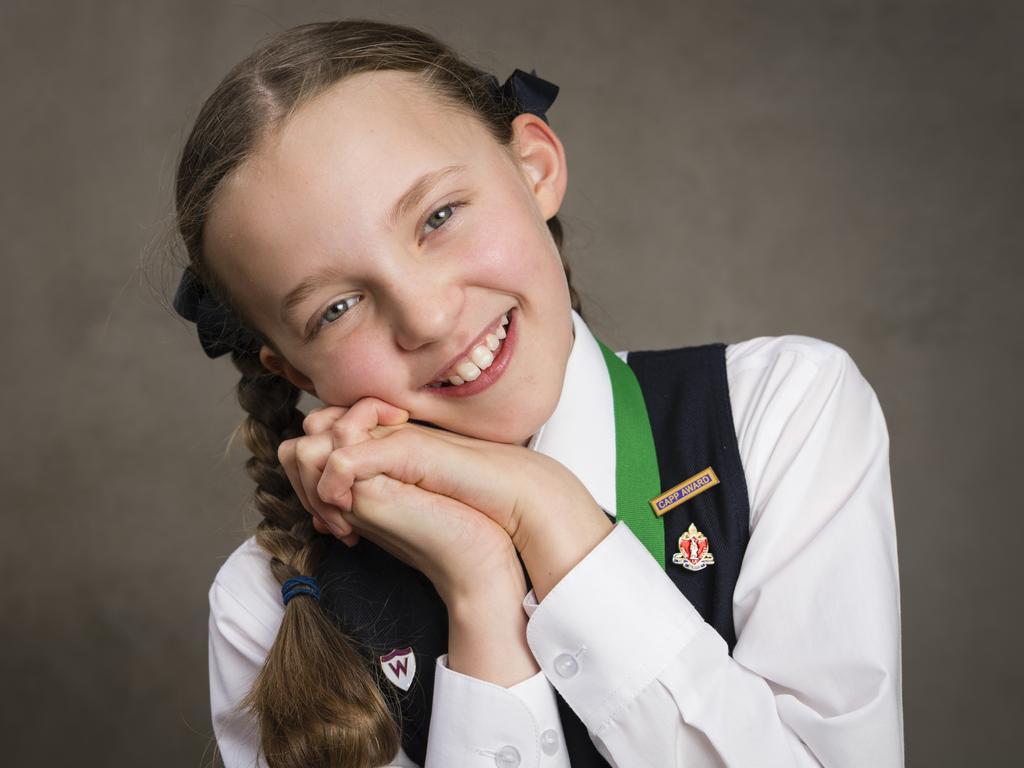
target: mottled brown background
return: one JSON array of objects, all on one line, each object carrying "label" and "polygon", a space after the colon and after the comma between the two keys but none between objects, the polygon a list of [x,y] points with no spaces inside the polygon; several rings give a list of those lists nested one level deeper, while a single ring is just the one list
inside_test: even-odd
[{"label": "mottled brown background", "polygon": [[3,765],[199,766],[213,757],[206,674],[206,592],[215,570],[252,525],[242,449],[226,440],[240,417],[230,362],[206,360],[190,327],[159,304],[177,275],[153,260],[170,215],[175,159],[199,105],[223,74],[267,35],[301,22],[364,15],[424,26],[500,77],[532,67],[563,89],[549,116],[567,147],[571,181],[563,216],[584,307],[595,333],[618,349],[663,347],[791,333],[817,336],[846,347],[877,392],[890,425],[902,588],[905,725],[909,766],[1008,765],[1017,760],[1022,703],[1020,548],[1021,243],[1024,232],[1024,4],[1013,2],[711,2],[279,2],[5,2],[0,6],[2,325],[6,349],[0,599],[0,748]]}]

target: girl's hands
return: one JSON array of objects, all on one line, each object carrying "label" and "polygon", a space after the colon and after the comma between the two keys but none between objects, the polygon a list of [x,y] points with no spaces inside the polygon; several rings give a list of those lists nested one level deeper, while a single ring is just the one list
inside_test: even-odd
[{"label": "girl's hands", "polygon": [[305,508],[313,514],[315,528],[322,533],[329,531],[351,547],[362,533],[388,552],[426,574],[450,608],[459,598],[475,602],[486,595],[505,594],[517,605],[525,592],[525,580],[510,538],[501,525],[460,500],[418,485],[408,472],[415,471],[413,461],[396,477],[383,472],[369,473],[358,479],[347,476],[345,453],[359,445],[393,439],[401,432],[433,433],[434,439],[454,446],[469,438],[408,422],[408,412],[376,398],[367,397],[348,407],[330,406],[310,412],[302,425],[307,435],[281,442],[278,457]]},{"label": "girl's hands", "polygon": [[[502,530],[521,555],[539,600],[613,529],[611,523],[580,480],[558,461],[522,446],[487,441],[417,424],[403,423],[370,428],[372,440],[358,439],[330,453],[315,492],[324,503],[341,510],[341,518],[358,529],[378,528],[378,536],[387,537],[387,529],[397,521],[391,509],[399,498],[426,505],[422,511],[411,505],[406,514],[425,516],[430,525],[455,525],[466,530],[442,543],[455,551],[460,541],[473,546],[477,536],[485,535],[482,541],[493,543],[480,527],[480,519],[488,519]],[[478,574],[486,574],[487,561],[480,561]],[[467,560],[466,553],[451,552],[456,559]],[[431,532],[431,539],[438,540],[438,532]],[[463,586],[472,586],[468,582],[451,582]],[[455,575],[441,568],[452,579]]]},{"label": "girl's hands", "polygon": [[[278,457],[320,532],[329,530],[352,547],[362,533],[391,554],[423,572],[431,580],[447,607],[449,620],[448,667],[463,674],[507,687],[527,679],[540,671],[525,638],[526,619],[521,606],[526,589],[523,571],[507,532],[494,520],[455,498],[436,493],[381,472],[337,484],[333,478],[339,455],[344,466],[344,453],[360,445],[380,443],[405,431],[430,432],[436,440],[460,442],[460,435],[409,423],[407,412],[375,398],[364,398],[349,408],[329,406],[309,413],[303,423],[306,436],[282,442]],[[395,472],[400,478],[408,473]]]},{"label": "girl's hands", "polygon": [[354,532],[352,526],[340,516],[340,509],[325,502],[318,495],[317,488],[327,457],[334,448],[369,439],[369,430],[379,425],[397,425],[408,421],[408,412],[375,398],[364,398],[349,408],[331,406],[310,411],[302,422],[306,436],[283,441],[278,448],[278,458],[302,504],[312,514],[314,528],[322,534],[331,533],[351,547],[358,542],[359,534]]}]

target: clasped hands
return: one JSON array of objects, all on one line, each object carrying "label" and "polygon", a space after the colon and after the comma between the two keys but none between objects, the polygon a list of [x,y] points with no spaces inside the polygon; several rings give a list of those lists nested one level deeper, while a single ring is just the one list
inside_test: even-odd
[{"label": "clasped hands", "polygon": [[558,461],[522,446],[493,442],[411,422],[408,412],[376,397],[364,397],[350,407],[328,406],[311,411],[303,421],[304,436],[282,441],[277,455],[302,504],[313,516],[314,527],[321,533],[331,533],[351,547],[364,535],[386,551],[426,574],[447,604],[509,586],[525,595],[525,582],[516,555],[517,550],[528,572],[538,601],[611,530],[612,525],[580,480]]}]

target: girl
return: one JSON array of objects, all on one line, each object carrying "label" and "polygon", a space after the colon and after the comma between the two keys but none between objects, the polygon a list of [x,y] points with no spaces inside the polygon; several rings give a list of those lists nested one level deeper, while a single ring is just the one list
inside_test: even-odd
[{"label": "girl", "polygon": [[[207,355],[229,354],[241,373],[238,390],[261,524],[221,567],[210,590],[210,678],[214,729],[226,766],[889,766],[902,764],[898,579],[885,421],[873,391],[843,349],[810,336],[781,336],[671,350],[613,353],[590,333],[561,255],[563,234],[557,218],[568,180],[564,147],[545,117],[558,87],[519,70],[502,85],[419,30],[361,19],[290,28],[234,68],[204,104],[182,154],[176,184],[177,221],[190,258],[174,306],[196,325]],[[295,407],[303,390],[325,404],[305,415]]]}]

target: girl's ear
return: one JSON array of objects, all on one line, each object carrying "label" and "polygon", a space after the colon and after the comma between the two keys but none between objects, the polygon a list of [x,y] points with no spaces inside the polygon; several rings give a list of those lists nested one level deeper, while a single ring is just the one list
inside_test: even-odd
[{"label": "girl's ear", "polygon": [[559,138],[545,121],[533,113],[522,113],[512,120],[514,156],[535,199],[537,206],[545,221],[557,214],[565,194],[567,183],[567,168],[564,148]]},{"label": "girl's ear", "polygon": [[262,365],[270,372],[285,378],[297,387],[313,395],[318,397],[312,381],[300,371],[289,363],[286,359],[276,353],[269,346],[263,345],[259,351],[259,358]]}]

